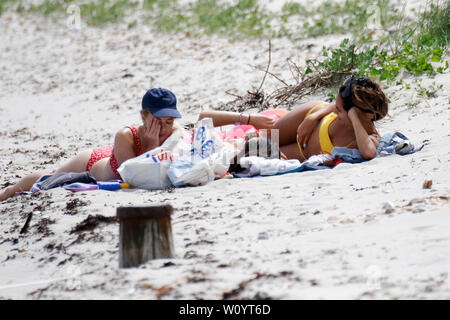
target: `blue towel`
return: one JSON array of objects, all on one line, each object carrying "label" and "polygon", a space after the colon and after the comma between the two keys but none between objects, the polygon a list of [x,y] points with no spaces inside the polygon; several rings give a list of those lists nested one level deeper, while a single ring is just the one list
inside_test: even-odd
[{"label": "blue towel", "polygon": [[[403,155],[411,154],[419,151],[423,149],[424,145],[416,149],[414,146],[406,136],[399,132],[391,132],[393,133],[388,133],[382,136],[379,145],[377,149],[376,156],[396,154]],[[352,149],[344,147],[334,147],[331,154],[335,157],[342,158],[344,162],[351,163],[358,163],[368,161],[362,157],[357,149]]]},{"label": "blue towel", "polygon": [[[416,149],[414,146],[406,136],[399,132],[391,132],[393,133],[388,133],[382,136],[377,150],[376,157],[384,155],[398,154],[401,155],[411,154],[419,151],[423,149],[424,145]],[[343,159],[343,162],[352,163],[360,163],[366,161],[368,161],[362,157],[357,149],[352,149],[344,147],[333,147],[332,154],[333,158],[339,158]],[[318,164],[311,164],[305,161],[296,169],[284,172],[278,173],[276,175],[313,170],[331,169],[334,167]],[[240,178],[250,177],[246,171],[241,173],[233,173],[233,177]],[[254,177],[263,177],[259,175]]]}]

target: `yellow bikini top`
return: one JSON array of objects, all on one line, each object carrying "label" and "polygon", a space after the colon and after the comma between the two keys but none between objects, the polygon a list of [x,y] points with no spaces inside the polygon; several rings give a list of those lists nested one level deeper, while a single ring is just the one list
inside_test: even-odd
[{"label": "yellow bikini top", "polygon": [[334,112],[331,113],[324,117],[319,130],[319,140],[322,151],[331,154],[333,147],[334,147],[329,136],[329,127],[332,122],[338,117],[337,116]]},{"label": "yellow bikini top", "polygon": [[[322,152],[331,154],[331,152],[334,146],[333,145],[329,136],[328,132],[330,124],[337,118],[336,114],[332,112],[323,118],[319,130],[319,140]],[[317,107],[328,105],[328,103],[321,103],[308,110],[310,111],[306,114],[305,118],[311,114]],[[297,141],[300,152],[305,160],[306,158],[302,151],[302,146],[301,148],[298,138],[298,134],[297,136]]]},{"label": "yellow bikini top", "polygon": [[[329,127],[332,122],[338,117],[337,116],[334,112],[331,113],[324,117],[321,123],[319,131],[319,140],[322,151],[331,154],[331,152],[334,146],[333,145],[329,136]],[[305,118],[311,114],[317,107],[328,105],[328,103],[320,103],[309,110],[309,111],[305,117]]]}]

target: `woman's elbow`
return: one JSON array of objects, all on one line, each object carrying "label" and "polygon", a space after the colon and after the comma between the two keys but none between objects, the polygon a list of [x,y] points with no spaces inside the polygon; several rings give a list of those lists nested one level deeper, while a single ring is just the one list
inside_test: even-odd
[{"label": "woman's elbow", "polygon": [[366,150],[360,151],[361,156],[366,160],[370,160],[374,158],[375,158],[376,154],[376,149],[374,148],[369,148]]}]

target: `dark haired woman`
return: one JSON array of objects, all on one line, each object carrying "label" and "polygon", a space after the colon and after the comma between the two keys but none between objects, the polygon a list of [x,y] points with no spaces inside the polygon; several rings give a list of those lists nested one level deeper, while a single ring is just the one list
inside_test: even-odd
[{"label": "dark haired woman", "polygon": [[[210,116],[216,126],[243,122],[252,124],[256,129],[279,129],[279,145],[282,159],[296,159],[304,161],[313,155],[324,153],[331,153],[334,146],[345,146],[351,148],[357,148],[362,156],[366,159],[372,159],[376,154],[376,150],[380,140],[380,136],[375,127],[374,122],[383,118],[388,113],[388,101],[379,84],[375,83],[368,78],[355,78],[351,75],[340,88],[335,102],[329,103],[318,101],[312,101],[301,105],[294,110],[289,111],[282,109],[272,110],[267,114],[262,113],[255,115],[245,115],[233,112],[207,111],[201,113],[199,119]],[[277,111],[277,117],[270,117],[270,113]]]},{"label": "dark haired woman", "polygon": [[371,159],[375,157],[378,144],[380,140],[380,136],[375,127],[374,122],[385,117],[388,111],[388,101],[379,84],[375,83],[368,78],[355,78],[351,75],[340,88],[335,101],[329,104],[318,101],[312,101],[301,105],[278,120],[274,124],[273,129],[279,129],[279,139],[280,151],[289,159],[297,159],[303,161],[314,155],[322,153],[331,153],[334,146],[344,146],[350,148],[357,148],[364,159]]}]

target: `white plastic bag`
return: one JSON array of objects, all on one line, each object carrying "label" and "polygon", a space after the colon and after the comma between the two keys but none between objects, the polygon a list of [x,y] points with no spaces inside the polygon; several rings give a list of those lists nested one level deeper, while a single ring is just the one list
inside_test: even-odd
[{"label": "white plastic bag", "polygon": [[214,180],[215,176],[214,173],[206,160],[200,161],[194,164],[192,161],[179,160],[172,163],[168,171],[168,175],[171,181],[175,187],[181,187],[186,185],[195,186],[200,185],[204,185],[209,182]]},{"label": "white plastic bag", "polygon": [[213,154],[219,152],[223,146],[223,142],[213,126],[213,122],[212,118],[204,118],[198,122],[196,127],[194,131],[191,154],[192,158],[191,161],[195,163],[207,158],[208,158]]},{"label": "white plastic bag", "polygon": [[167,175],[167,171],[173,159],[172,153],[170,151],[166,151],[164,148],[158,147],[137,157],[128,160],[122,163],[118,170],[124,182],[128,183],[134,187],[150,190],[163,189],[173,185]]},{"label": "white plastic bag", "polygon": [[169,178],[172,183],[175,187],[181,187],[187,185],[188,182],[184,180],[184,177],[188,171],[192,170],[194,164],[192,161],[188,160],[175,160],[170,166],[167,172]]},{"label": "white plastic bag", "polygon": [[203,185],[225,175],[229,168],[212,157],[204,159],[195,163],[187,160],[176,160],[172,162],[167,172],[170,180],[175,187],[180,187],[188,185],[192,186]]},{"label": "white plastic bag", "polygon": [[198,122],[194,132],[192,147],[189,157],[185,157],[174,161],[170,166],[168,173],[171,182],[177,187],[188,185],[194,186],[199,185],[203,185],[226,173],[229,167],[230,151],[224,147],[224,143],[216,131],[211,118],[205,118]]},{"label": "white plastic bag", "polygon": [[187,132],[179,126],[162,145],[139,156],[128,160],[122,163],[118,170],[124,182],[128,183],[133,187],[151,190],[159,189],[163,189],[172,185],[167,173],[168,168],[173,161],[190,155],[191,144],[188,141]]}]

